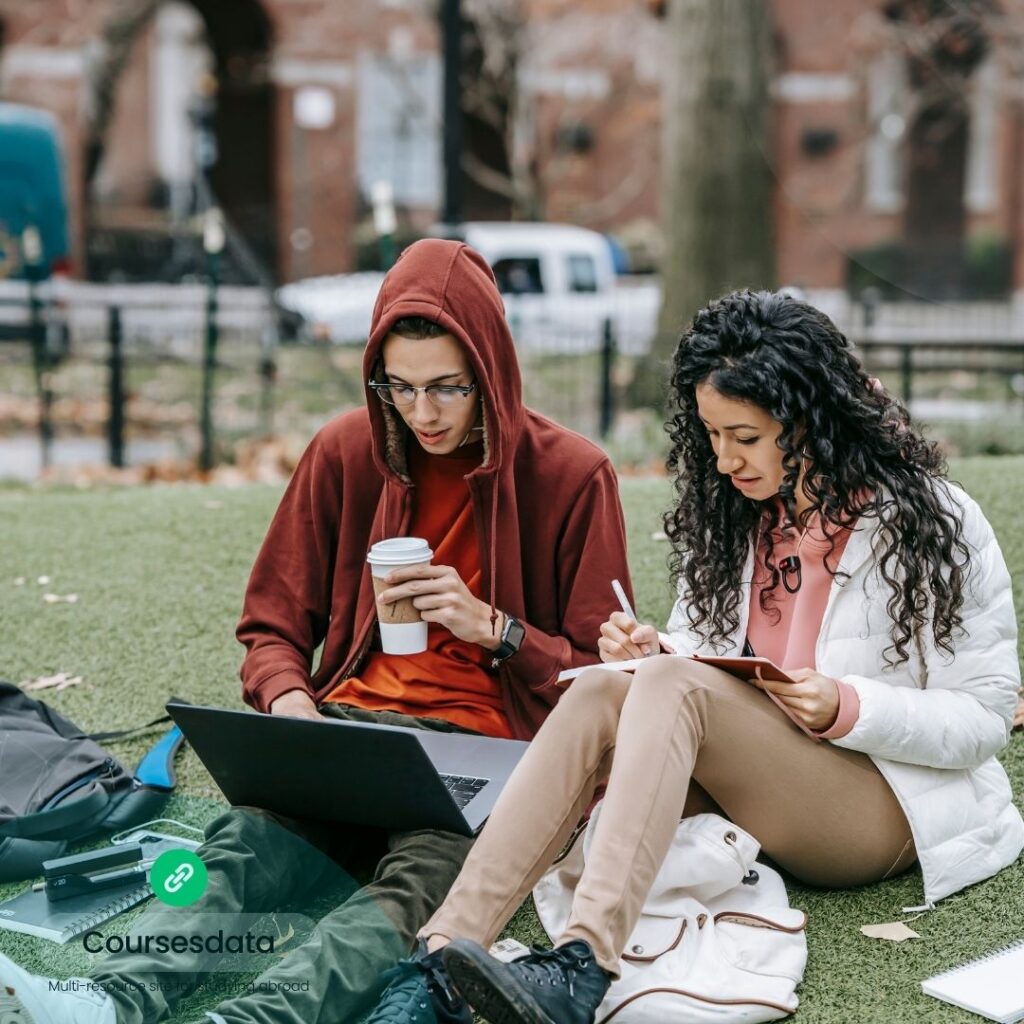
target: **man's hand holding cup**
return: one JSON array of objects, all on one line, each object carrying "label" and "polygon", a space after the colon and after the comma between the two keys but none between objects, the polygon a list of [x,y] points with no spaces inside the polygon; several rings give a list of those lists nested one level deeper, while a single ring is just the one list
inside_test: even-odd
[{"label": "man's hand holding cup", "polygon": [[456,637],[466,642],[477,644],[491,650],[496,649],[500,641],[502,617],[500,612],[493,631],[491,626],[489,605],[473,596],[456,570],[448,565],[420,564],[396,568],[390,571],[384,579],[388,586],[377,594],[378,609],[402,600],[410,600],[424,622],[442,624]]},{"label": "man's hand holding cup", "polygon": [[375,543],[368,554],[373,581],[383,652],[389,654],[414,654],[427,650],[429,622],[445,626],[457,638],[493,650],[499,648],[503,619],[500,612],[492,630],[489,606],[473,596],[456,570],[449,566],[431,564],[433,553],[425,540],[418,538],[394,538]]},{"label": "man's hand holding cup", "polygon": [[601,627],[601,635],[598,641],[599,654],[602,661],[608,663],[642,658],[660,651],[660,643],[658,633],[654,626],[638,624],[627,612],[615,611]]}]

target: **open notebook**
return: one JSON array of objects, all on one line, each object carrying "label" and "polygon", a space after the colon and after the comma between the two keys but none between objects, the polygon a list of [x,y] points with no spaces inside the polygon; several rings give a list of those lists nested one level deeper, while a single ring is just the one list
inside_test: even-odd
[{"label": "open notebook", "polygon": [[[745,680],[750,680],[759,672],[762,679],[793,682],[786,672],[767,659],[758,657],[721,657],[697,655],[671,655],[675,657],[689,657],[721,669]],[[567,669],[559,673],[555,684],[564,687],[588,668],[599,667],[625,672],[632,672],[645,661],[641,658]],[[775,704],[798,729],[815,742],[821,742],[820,738],[811,730],[771,691],[763,690],[764,695]]]},{"label": "open notebook", "polygon": [[1013,1024],[1024,1019],[1024,939],[1023,939],[921,982],[925,993],[1002,1024]]}]

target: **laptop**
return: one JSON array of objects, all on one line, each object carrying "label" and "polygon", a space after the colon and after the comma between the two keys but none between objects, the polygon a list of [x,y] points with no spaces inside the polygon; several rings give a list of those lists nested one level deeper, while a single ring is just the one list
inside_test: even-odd
[{"label": "laptop", "polygon": [[481,829],[506,781],[528,746],[527,742],[325,718],[321,721],[194,705],[172,700],[165,706],[228,801],[235,806],[257,806],[286,816],[382,827],[395,832],[431,827],[472,837]]}]

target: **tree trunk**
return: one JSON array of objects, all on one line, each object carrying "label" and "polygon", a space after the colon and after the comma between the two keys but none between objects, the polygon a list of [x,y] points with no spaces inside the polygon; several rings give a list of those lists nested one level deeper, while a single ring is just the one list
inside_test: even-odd
[{"label": "tree trunk", "polygon": [[638,371],[631,393],[636,404],[663,406],[669,364],[678,337],[696,311],[714,297],[739,287],[762,288],[774,286],[773,189],[770,153],[770,14],[765,0],[669,0],[666,28],[671,38],[663,99],[663,182],[662,207],[667,251],[662,266],[662,305],[651,357]]}]

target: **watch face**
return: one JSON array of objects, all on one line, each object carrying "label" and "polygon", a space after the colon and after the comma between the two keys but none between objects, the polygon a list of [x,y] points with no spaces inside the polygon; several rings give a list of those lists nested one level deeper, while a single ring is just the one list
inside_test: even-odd
[{"label": "watch face", "polygon": [[510,617],[508,622],[503,641],[514,647],[516,651],[519,649],[525,636],[525,630],[521,623]]}]

